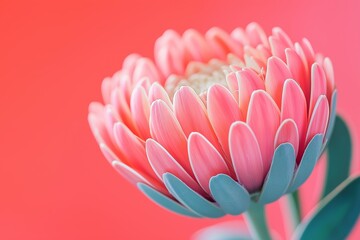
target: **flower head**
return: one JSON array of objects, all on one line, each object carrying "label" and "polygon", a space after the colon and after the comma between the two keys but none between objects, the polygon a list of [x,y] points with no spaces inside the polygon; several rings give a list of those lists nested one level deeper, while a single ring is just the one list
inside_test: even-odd
[{"label": "flower head", "polygon": [[130,55],[125,59],[122,69],[109,78],[105,78],[102,84],[103,104],[95,102],[90,104],[88,118],[93,133],[104,155],[116,170],[156,202],[173,211],[190,216],[220,217],[226,214],[239,214],[247,209],[251,201],[263,204],[274,201],[286,193],[296,190],[309,176],[329,137],[334,121],[336,98],[333,70],[331,60],[315,52],[307,39],[295,43],[279,28],[274,28],[269,38],[257,23],[251,23],[245,29],[237,28],[230,33],[218,28],[212,28],[203,35],[192,29],[186,31],[181,35],[169,29],[155,43],[155,61],[135,54]]}]

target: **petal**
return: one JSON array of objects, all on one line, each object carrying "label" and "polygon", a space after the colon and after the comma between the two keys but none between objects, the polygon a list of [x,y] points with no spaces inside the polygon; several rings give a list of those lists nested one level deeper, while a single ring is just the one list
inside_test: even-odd
[{"label": "petal", "polygon": [[195,133],[190,134],[188,142],[188,147],[190,163],[194,173],[197,180],[201,186],[207,193],[211,194],[209,187],[209,182],[211,177],[221,173],[229,174],[228,168],[224,160],[220,154],[211,144],[205,137],[198,133],[194,132]]},{"label": "petal", "polygon": [[236,55],[240,56],[244,53],[243,52],[242,48],[230,37],[230,35],[223,30],[215,27],[208,30],[205,36],[206,39],[210,45],[214,50],[217,56],[221,59],[225,59],[227,54],[229,53],[233,53]]},{"label": "petal", "polygon": [[248,24],[245,30],[246,33],[252,47],[256,47],[257,45],[262,44],[266,47],[269,47],[269,45],[267,37],[263,29],[257,23],[251,22],[253,23]]},{"label": "petal", "polygon": [[306,143],[307,143],[317,134],[319,134],[324,135],[327,127],[329,116],[329,105],[327,99],[325,95],[321,95],[318,99],[314,108],[313,114],[312,115],[310,119],[307,133],[306,138]]},{"label": "petal", "polygon": [[135,83],[144,77],[148,77],[151,83],[155,82],[160,81],[160,76],[158,70],[155,65],[150,59],[146,58],[141,58],[136,61],[136,66],[134,70],[133,77],[133,83]]},{"label": "petal", "polygon": [[145,184],[141,183],[137,183],[138,188],[148,197],[156,203],[165,208],[173,212],[186,216],[198,218],[201,217],[195,213],[185,207],[176,201],[159,192],[155,189]]},{"label": "petal", "polygon": [[226,82],[228,86],[230,91],[236,100],[238,101],[239,97],[239,89],[238,80],[236,76],[235,72],[231,72],[227,74],[226,75]]},{"label": "petal", "polygon": [[270,46],[271,50],[273,56],[275,56],[279,58],[283,61],[287,60],[286,59],[285,54],[285,50],[288,46],[283,42],[281,40],[274,36],[270,36],[269,39]]},{"label": "petal", "polygon": [[293,146],[295,153],[295,157],[297,156],[299,144],[299,136],[297,127],[295,121],[292,119],[285,119],[281,124],[275,136],[274,148],[277,148],[280,144],[285,143],[289,143]]},{"label": "petal", "polygon": [[[299,151],[302,152],[304,148],[306,132],[307,128],[307,105],[305,97],[299,85],[292,79],[288,79],[284,84],[282,100],[281,113],[281,123],[287,119],[292,119],[296,124],[299,136]],[[294,146],[295,150],[297,148]]]},{"label": "petal", "polygon": [[229,150],[228,142],[229,128],[233,122],[241,120],[241,115],[236,101],[231,94],[225,87],[218,85],[214,85],[208,90],[207,101],[208,107],[207,105],[209,119],[211,123],[219,141],[227,157],[226,158],[230,157]]},{"label": "petal", "polygon": [[325,74],[322,68],[319,64],[315,63],[312,65],[311,78],[311,89],[310,98],[309,113],[309,117],[311,116],[314,109],[316,103],[320,95],[326,95],[326,87],[327,89],[326,83],[326,79]]},{"label": "petal", "polygon": [[135,170],[123,163],[119,161],[114,161],[113,160],[112,165],[115,169],[119,173],[126,179],[133,184],[136,184],[140,182],[154,187],[148,180]]},{"label": "petal", "polygon": [[184,72],[184,64],[182,55],[180,54],[176,48],[176,47],[169,45],[168,46],[164,45],[158,52],[155,53],[155,59],[158,67],[162,73],[165,77],[165,80],[169,75],[174,74],[180,74]]},{"label": "petal", "polygon": [[272,30],[272,32],[273,36],[277,37],[287,48],[293,48],[294,46],[289,36],[279,27],[274,27]]},{"label": "petal", "polygon": [[332,96],[332,92],[334,91],[335,87],[335,79],[333,67],[331,60],[329,58],[325,58],[323,63],[323,67],[326,75],[327,85],[327,94],[328,100],[331,100]]},{"label": "petal", "polygon": [[242,116],[246,117],[248,109],[249,102],[253,91],[260,89],[265,89],[265,87],[262,79],[252,70],[248,68],[244,68],[244,70],[236,72],[237,80],[238,78],[239,90],[239,105]]},{"label": "petal", "polygon": [[146,142],[146,153],[151,166],[160,180],[162,180],[163,174],[168,172],[176,176],[191,188],[195,191],[202,195],[206,195],[206,194],[199,185],[181,166],[159,143],[152,139],[148,139]]},{"label": "petal", "polygon": [[152,137],[164,147],[180,164],[187,172],[191,172],[190,164],[188,159],[187,146],[187,140],[185,135],[181,127],[174,114],[164,101],[160,100],[156,100],[156,101],[152,103],[150,111],[150,118],[149,122],[150,126],[150,130]]},{"label": "petal", "polygon": [[261,188],[265,175],[260,149],[254,133],[246,123],[242,122],[237,122],[231,125],[229,139],[230,153],[233,165],[238,181],[250,192],[255,192]]},{"label": "petal", "polygon": [[148,99],[144,88],[140,86],[136,86],[132,93],[130,105],[131,113],[133,119],[143,139],[146,139],[150,137],[149,121],[150,109],[150,104]]},{"label": "petal", "polygon": [[301,58],[296,52],[295,50],[291,49],[286,49],[285,52],[286,56],[286,60],[288,67],[290,70],[292,77],[300,86],[303,92],[307,94],[310,95],[310,83],[303,60]]},{"label": "petal", "polygon": [[280,114],[279,110],[274,101],[266,91],[262,90],[257,90],[253,92],[250,100],[247,118],[247,122],[255,134],[259,145],[263,161],[265,173],[269,170],[271,163],[272,157],[274,150],[274,143],[275,135],[280,123]]},{"label": "petal", "polygon": [[160,99],[165,102],[168,106],[170,108],[172,108],[172,104],[168,94],[167,93],[163,87],[158,83],[153,83],[150,88],[149,91],[149,100],[150,104],[156,100]]},{"label": "petal", "polygon": [[122,152],[126,158],[129,163],[129,165],[139,170],[152,176],[152,177],[156,177],[147,159],[144,144],[122,123],[120,122],[114,125],[114,134],[115,140],[119,148]]},{"label": "petal", "polygon": [[268,60],[267,66],[267,70],[265,80],[265,86],[266,90],[271,96],[275,101],[280,108],[281,105],[281,98],[283,87],[283,85],[286,79],[292,78],[291,74],[288,68],[284,62],[280,59],[276,57],[270,57]]},{"label": "petal", "polygon": [[[190,135],[191,132],[198,132],[203,135],[219,150],[221,149],[208,118],[205,106],[201,100],[192,88],[184,86],[180,88],[180,90],[176,92],[173,100],[175,115],[179,122],[186,136]],[[191,106],[191,111],[189,111],[189,106]]]},{"label": "petal", "polygon": [[206,62],[209,61],[213,54],[212,53],[210,47],[203,36],[198,32],[196,30],[190,29],[185,31],[183,35],[183,39],[185,46],[189,52],[193,60],[202,62]]}]

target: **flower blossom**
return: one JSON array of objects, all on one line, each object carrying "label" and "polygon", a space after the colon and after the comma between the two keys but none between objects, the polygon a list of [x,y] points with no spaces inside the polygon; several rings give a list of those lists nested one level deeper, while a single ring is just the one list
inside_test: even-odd
[{"label": "flower blossom", "polygon": [[204,35],[190,28],[181,35],[169,29],[156,41],[154,49],[154,60],[135,54],[128,55],[120,71],[103,80],[101,88],[104,103],[94,102],[90,104],[88,118],[91,129],[105,157],[122,176],[139,187],[149,198],[168,209],[187,216],[216,218],[228,214],[236,215],[246,211],[251,201],[263,204],[275,201],[283,195],[297,189],[310,175],[330,135],[334,121],[337,93],[334,82],[333,68],[330,59],[315,52],[307,38],[294,43],[283,30],[277,27],[272,29],[272,33],[269,37],[257,23],[250,23],[245,29],[237,28],[230,33],[218,28],[211,28]]}]

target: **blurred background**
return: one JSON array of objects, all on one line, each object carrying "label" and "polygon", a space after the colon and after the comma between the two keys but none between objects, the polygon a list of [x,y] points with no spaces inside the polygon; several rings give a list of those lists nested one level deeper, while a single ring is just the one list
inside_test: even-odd
[{"label": "blurred background", "polygon": [[[258,21],[269,34],[273,26],[281,26],[295,42],[306,36],[317,50],[332,58],[335,69],[336,83],[339,90],[338,110],[350,124],[355,138],[353,173],[360,173],[359,143],[356,139],[360,133],[359,93],[360,89],[359,69],[360,63],[360,2],[356,0],[340,1],[279,1],[223,1],[202,1],[188,0],[176,1],[23,1],[0,0],[0,204],[0,239],[88,239],[187,239],[200,228],[226,220],[239,219],[229,217],[218,220],[195,220],[169,213],[148,200],[135,188],[114,171],[101,154],[89,129],[87,121],[87,107],[92,100],[100,100],[100,86],[102,79],[120,69],[123,60],[129,53],[136,52],[149,57],[153,57],[153,43],[169,27],[182,33],[186,28],[194,28],[202,32],[215,25],[230,31],[238,26],[244,26],[252,21]],[[324,160],[302,190],[302,198],[306,203],[304,214],[315,204],[318,194],[313,189],[314,184],[323,175]],[[273,215],[271,223],[276,232],[283,232],[279,205],[273,203],[268,210]],[[360,239],[360,232],[358,227],[349,239]]]}]

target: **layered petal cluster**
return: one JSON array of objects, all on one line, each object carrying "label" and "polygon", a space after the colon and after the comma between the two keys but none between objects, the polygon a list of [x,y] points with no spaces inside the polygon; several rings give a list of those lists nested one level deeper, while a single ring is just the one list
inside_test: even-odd
[{"label": "layered petal cluster", "polygon": [[334,82],[334,74],[331,60],[315,52],[307,39],[293,43],[286,33],[278,27],[272,29],[272,33],[269,37],[257,23],[250,23],[245,29],[237,28],[230,33],[218,28],[212,28],[203,35],[192,29],[186,31],[181,35],[169,29],[155,43],[154,60],[135,54],[130,55],[125,59],[121,70],[102,82],[103,103],[94,102],[90,104],[88,118],[91,129],[105,157],[117,171],[157,203],[177,213],[195,217],[219,217],[225,214],[239,214],[247,209],[251,201],[265,204],[276,200],[286,193],[296,190],[309,176],[330,136],[334,121],[337,94]]}]

